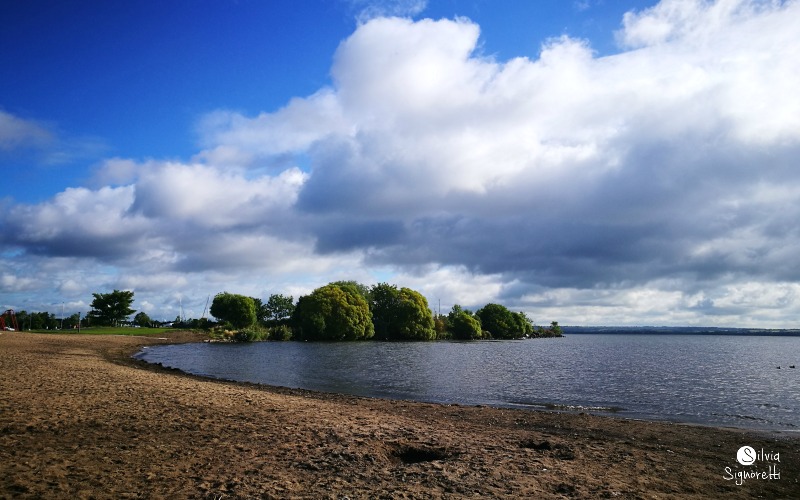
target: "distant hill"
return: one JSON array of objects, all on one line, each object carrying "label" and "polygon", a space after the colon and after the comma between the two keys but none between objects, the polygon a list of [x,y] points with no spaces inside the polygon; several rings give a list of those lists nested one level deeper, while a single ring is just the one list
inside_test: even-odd
[{"label": "distant hill", "polygon": [[800,329],[768,329],[746,328],[700,327],[630,326],[562,326],[562,330],[565,335],[574,334],[651,334],[678,335],[736,335],[759,336],[800,336]]}]

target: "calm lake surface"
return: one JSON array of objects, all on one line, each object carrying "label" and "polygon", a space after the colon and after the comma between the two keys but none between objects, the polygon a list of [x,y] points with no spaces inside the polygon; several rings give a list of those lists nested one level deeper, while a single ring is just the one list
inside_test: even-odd
[{"label": "calm lake surface", "polygon": [[643,335],[589,334],[560,338],[507,341],[390,343],[384,342],[335,343],[269,342],[246,344],[203,343],[150,347],[137,354],[137,358],[209,377],[364,396],[433,402],[606,413],[627,417],[763,429],[800,431],[800,369],[790,369],[789,365],[800,365],[800,337],[767,337],[696,335]]}]

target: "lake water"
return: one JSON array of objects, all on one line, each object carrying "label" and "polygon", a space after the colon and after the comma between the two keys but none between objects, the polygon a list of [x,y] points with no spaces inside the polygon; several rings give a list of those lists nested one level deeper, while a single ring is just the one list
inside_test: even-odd
[{"label": "lake water", "polygon": [[800,369],[790,369],[789,365],[800,365],[800,337],[766,337],[691,335],[637,335],[593,334],[569,335],[563,338],[508,341],[391,343],[385,342],[327,343],[269,342],[246,344],[202,343],[149,347],[137,355],[139,359],[209,377],[364,396],[447,403],[590,412],[638,418],[762,429],[800,431]]}]

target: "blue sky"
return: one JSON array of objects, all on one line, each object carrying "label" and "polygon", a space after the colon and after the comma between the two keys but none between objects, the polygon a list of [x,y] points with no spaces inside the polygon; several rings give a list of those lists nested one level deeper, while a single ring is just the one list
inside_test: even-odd
[{"label": "blue sky", "polygon": [[278,109],[294,97],[309,95],[329,84],[331,60],[338,44],[353,32],[361,15],[385,13],[435,18],[465,16],[481,25],[480,52],[501,59],[523,56],[535,57],[546,39],[564,34],[593,38],[595,51],[614,51],[613,36],[625,11],[646,6],[649,2],[635,1],[611,2],[613,6],[555,0],[532,2],[500,1],[433,1],[420,10],[416,2],[364,2],[341,0],[302,0],[297,2],[205,0],[115,3],[81,0],[70,2],[36,0],[28,2],[5,2],[2,6],[2,47],[0,63],[9,76],[0,80],[0,110],[39,123],[59,140],[47,157],[4,158],[3,167],[10,173],[14,199],[42,201],[67,187],[87,182],[87,167],[109,156],[132,158],[187,158],[197,152],[196,124],[205,114],[217,109],[233,109],[249,115]]},{"label": "blue sky", "polygon": [[86,311],[93,291],[135,290],[135,307],[159,318],[174,318],[179,303],[198,317],[208,296],[224,290],[265,298],[271,293],[303,294],[331,280],[388,281],[421,290],[433,304],[477,306],[496,301],[527,312],[537,323],[717,325],[793,327],[800,318],[797,212],[800,176],[794,167],[800,143],[796,20],[798,1],[724,0],[603,1],[403,0],[64,2],[34,0],[0,5],[0,166],[4,179],[0,207],[0,308]]}]

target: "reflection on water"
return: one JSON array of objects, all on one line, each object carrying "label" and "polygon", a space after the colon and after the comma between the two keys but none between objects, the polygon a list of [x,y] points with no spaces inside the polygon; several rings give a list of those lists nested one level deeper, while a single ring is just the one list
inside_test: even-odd
[{"label": "reflection on water", "polygon": [[614,413],[623,416],[753,428],[800,430],[800,370],[787,368],[791,365],[800,365],[800,337],[771,337],[595,334],[520,341],[397,343],[373,342],[341,343],[317,343],[191,344],[151,347],[138,354],[141,359],[200,375],[281,386],[358,395],[447,403],[476,404]]}]

